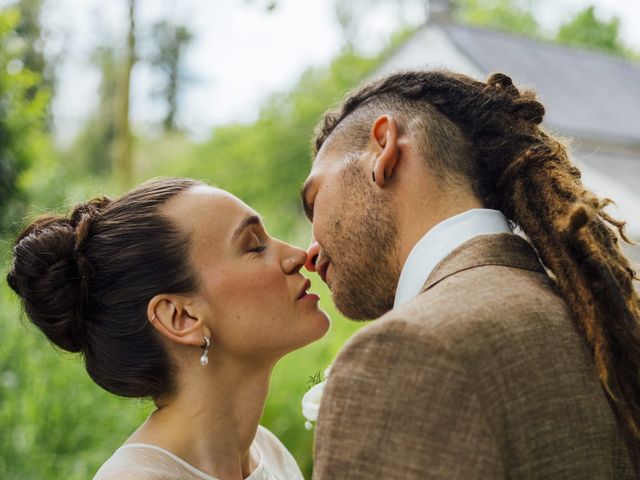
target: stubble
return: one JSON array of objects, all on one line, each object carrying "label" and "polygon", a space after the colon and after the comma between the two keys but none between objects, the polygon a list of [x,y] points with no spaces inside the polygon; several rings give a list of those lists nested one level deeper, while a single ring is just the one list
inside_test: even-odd
[{"label": "stubble", "polygon": [[365,320],[377,318],[393,308],[394,299],[401,268],[398,261],[397,246],[398,229],[393,206],[384,196],[385,192],[376,192],[366,180],[367,176],[358,161],[352,161],[346,166],[342,180],[345,199],[342,212],[337,212],[331,218],[331,250],[326,252],[332,265],[331,286],[332,295],[337,308],[347,317],[354,320]]}]

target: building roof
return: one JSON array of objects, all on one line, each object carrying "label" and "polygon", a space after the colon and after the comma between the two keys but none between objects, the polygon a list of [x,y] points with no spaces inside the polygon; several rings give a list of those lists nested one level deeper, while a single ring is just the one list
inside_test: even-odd
[{"label": "building roof", "polygon": [[[477,73],[484,78],[491,72],[501,71],[510,75],[519,86],[528,86],[536,90],[547,110],[545,122],[549,127],[571,137],[584,138],[627,146],[640,149],[640,64],[597,52],[534,40],[526,37],[443,21],[428,22],[403,45],[400,51],[386,64],[386,69],[408,68],[434,62],[424,54],[425,50],[435,46],[430,40],[427,30],[440,29],[457,48],[473,68],[453,68],[469,74]],[[448,67],[449,59],[443,59],[441,66]]]}]

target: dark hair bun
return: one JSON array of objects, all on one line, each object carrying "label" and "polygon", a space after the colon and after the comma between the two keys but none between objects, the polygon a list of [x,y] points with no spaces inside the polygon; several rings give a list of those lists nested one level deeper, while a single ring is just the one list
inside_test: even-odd
[{"label": "dark hair bun", "polygon": [[82,250],[91,232],[94,222],[102,210],[110,201],[105,198],[99,198],[76,206],[69,217],[48,216],[40,218],[27,227],[17,240],[13,253],[13,266],[7,277],[9,285],[22,299],[26,313],[34,324],[40,328],[50,340],[62,349],[72,352],[81,352],[86,344],[86,332],[84,326],[84,311],[89,295],[89,284],[92,268]]}]

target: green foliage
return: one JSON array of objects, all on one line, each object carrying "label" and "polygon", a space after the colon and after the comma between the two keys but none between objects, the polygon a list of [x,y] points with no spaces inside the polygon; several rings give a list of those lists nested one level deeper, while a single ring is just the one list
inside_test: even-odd
[{"label": "green foliage", "polygon": [[[128,436],[132,426],[142,422],[150,407],[130,400],[119,399],[101,390],[91,382],[80,361],[72,356],[55,351],[39,331],[27,325],[26,318],[21,322],[17,302],[4,281],[0,285],[0,335],[3,340],[0,344],[0,432],[0,478],[16,480],[65,478],[70,479],[89,479],[98,467],[112,452],[114,447]],[[2,269],[3,280],[6,272]]]},{"label": "green foliage", "polygon": [[622,43],[619,36],[620,20],[616,15],[608,21],[601,20],[596,16],[594,6],[589,6],[575,15],[575,17],[562,25],[557,32],[556,39],[559,42],[580,47],[593,49],[621,56],[630,56],[630,51]]},{"label": "green foliage", "polygon": [[112,167],[112,152],[115,135],[115,103],[117,91],[117,78],[118,70],[121,66],[116,57],[114,47],[102,46],[95,49],[90,60],[100,73],[100,83],[98,89],[99,101],[94,111],[77,137],[67,153],[69,161],[80,175],[93,174],[103,175],[111,173]]},{"label": "green foliage", "polygon": [[639,55],[624,45],[620,38],[620,19],[615,16],[607,22],[596,17],[594,6],[589,6],[579,12],[572,18],[560,26],[557,32],[551,36],[544,34],[533,13],[533,6],[537,0],[458,0],[455,2],[454,17],[461,22],[526,35],[530,37],[585,48],[593,49],[619,56],[638,59]]},{"label": "green foliage", "polygon": [[522,34],[533,37],[541,37],[540,26],[532,13],[530,2],[526,2],[515,0],[456,0],[454,15],[456,19],[464,23],[489,27],[500,30]]},{"label": "green foliage", "polygon": [[6,9],[0,12],[0,233],[15,230],[15,224],[24,214],[28,200],[26,180],[30,167],[38,160],[44,162],[50,157],[50,144],[45,132],[46,109],[49,103],[49,96],[45,89],[34,89],[40,82],[40,76],[24,68],[19,55],[20,38],[15,34],[20,17],[17,10]]},{"label": "green foliage", "polygon": [[[29,97],[35,96],[40,89],[48,94],[54,90],[55,84],[55,73],[54,69],[55,61],[49,61],[45,55],[45,39],[46,34],[42,27],[41,17],[44,0],[19,0],[15,3],[15,7],[20,13],[20,20],[16,28],[16,34],[19,39],[19,55],[26,69],[37,74],[38,81],[28,90]],[[49,128],[51,121],[51,115],[50,108],[47,108],[47,125]],[[53,52],[49,52],[50,59]]]},{"label": "green foliage", "polygon": [[[347,50],[328,67],[311,69],[306,72],[291,92],[273,95],[264,105],[257,121],[251,125],[237,124],[215,128],[210,140],[199,146],[179,161],[173,158],[163,162],[159,160],[150,165],[154,174],[177,174],[202,179],[234,193],[260,212],[266,212],[270,227],[276,231],[288,233],[300,228],[301,213],[298,190],[310,168],[310,140],[315,126],[328,106],[338,101],[346,91],[360,82],[379,62],[381,58],[364,58]],[[149,170],[142,170],[142,176],[148,176]]]},{"label": "green foliage", "polygon": [[175,117],[177,113],[179,95],[183,80],[181,73],[181,62],[184,56],[185,49],[193,39],[193,33],[184,25],[177,26],[166,21],[160,21],[153,26],[153,36],[156,50],[151,59],[152,64],[165,75],[165,83],[161,93],[165,101],[167,109],[163,123],[165,131],[173,131],[177,129]]}]

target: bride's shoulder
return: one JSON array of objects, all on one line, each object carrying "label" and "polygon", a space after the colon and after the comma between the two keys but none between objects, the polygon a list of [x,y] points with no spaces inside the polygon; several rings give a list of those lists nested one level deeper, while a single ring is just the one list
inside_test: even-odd
[{"label": "bride's shoulder", "polygon": [[256,434],[256,438],[255,436],[256,441],[263,441],[267,442],[270,441],[274,441],[281,444],[281,443],[277,436],[266,427],[262,425],[258,425],[258,428]]},{"label": "bride's shoulder", "polygon": [[283,478],[292,479],[303,479],[302,475],[295,459],[278,437],[265,427],[259,424],[254,443],[260,453],[263,461],[268,468],[278,474]]},{"label": "bride's shoulder", "polygon": [[180,476],[182,472],[178,471],[172,461],[161,451],[146,446],[134,444],[129,444],[121,447],[103,464],[92,480],[168,480],[182,477]]},{"label": "bride's shoulder", "polygon": [[266,427],[259,425],[255,438],[254,443],[260,450],[264,454],[280,452],[284,451],[288,453],[287,449],[278,437]]}]

